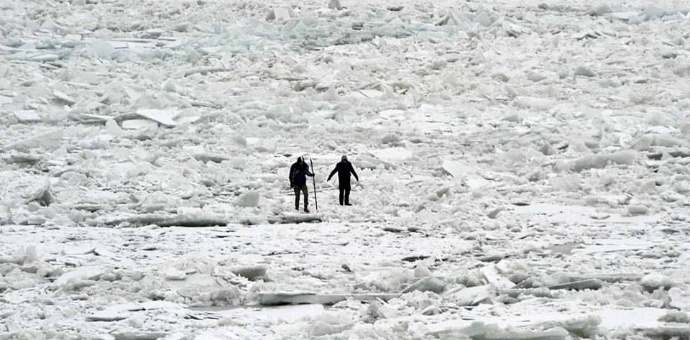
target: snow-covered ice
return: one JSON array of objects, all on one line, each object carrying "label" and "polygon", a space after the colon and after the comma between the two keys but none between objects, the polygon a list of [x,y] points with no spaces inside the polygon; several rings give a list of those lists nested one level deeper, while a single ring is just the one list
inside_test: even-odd
[{"label": "snow-covered ice", "polygon": [[[491,1],[209,0],[103,0],[37,1],[7,0],[0,4],[0,275],[0,339],[48,339],[464,339],[687,338],[690,333],[690,169],[690,7],[686,1]],[[294,211],[287,170],[299,155],[314,162],[316,196],[310,178],[310,215]],[[327,176],[344,153],[353,162],[361,181],[353,181],[352,207],[338,207],[338,180],[327,182]]]}]

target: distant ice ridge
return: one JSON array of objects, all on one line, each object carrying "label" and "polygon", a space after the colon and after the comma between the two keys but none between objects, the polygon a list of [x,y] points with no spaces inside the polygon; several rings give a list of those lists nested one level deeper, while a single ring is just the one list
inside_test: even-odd
[{"label": "distant ice ridge", "polygon": [[[455,9],[445,8],[420,10],[410,7],[404,11],[382,8],[378,9],[364,8],[343,9],[339,3],[331,7],[298,12],[289,7],[257,8],[266,11],[264,19],[248,19],[210,22],[200,21],[196,24],[182,23],[167,27],[146,29],[142,26],[132,29],[126,27],[120,22],[109,23],[109,29],[128,32],[104,40],[102,34],[91,29],[99,23],[79,27],[95,20],[77,7],[77,14],[65,14],[62,20],[64,24],[46,23],[32,35],[27,35],[17,29],[4,42],[0,52],[6,59],[42,62],[54,62],[76,57],[112,60],[123,62],[144,62],[149,60],[174,58],[195,62],[205,57],[232,54],[254,53],[269,50],[280,50],[287,43],[297,48],[319,48],[327,46],[367,42],[378,37],[405,38],[425,32],[453,35],[463,31],[475,36],[479,32],[496,28],[500,30],[515,28],[506,19],[489,9],[481,7],[477,9]],[[59,7],[50,9],[59,16],[65,9]],[[16,26],[25,24],[17,21]]]},{"label": "distant ice ridge", "polygon": [[[200,21],[195,24],[184,22],[167,27],[128,29],[123,26],[118,28],[129,33],[108,39],[101,39],[102,34],[89,29],[91,25],[78,27],[93,20],[77,8],[77,14],[65,15],[60,22],[46,22],[30,36],[20,31],[18,26],[29,23],[16,22],[8,31],[0,49],[0,55],[7,59],[40,62],[53,62],[70,59],[75,57],[114,60],[121,62],[145,62],[149,60],[174,58],[194,62],[206,57],[228,54],[244,54],[284,48],[286,42],[297,48],[321,48],[329,46],[367,42],[379,37],[403,38],[427,33],[432,39],[435,34],[453,35],[461,33],[473,37],[481,36],[485,33],[496,36],[516,36],[530,32],[539,27],[531,27],[524,22],[481,6],[474,8],[438,8],[396,7],[375,9],[355,7],[351,9],[345,9],[338,3],[327,8],[297,11],[290,7],[258,8],[266,12],[264,19],[206,22]],[[641,11],[615,11],[606,5],[590,9],[588,14],[635,24],[657,19],[666,21],[689,20],[689,10],[666,10],[654,7],[648,7]],[[59,15],[66,9],[58,7],[47,10]],[[124,23],[112,23],[111,30]],[[558,9],[544,5],[543,10]]]},{"label": "distant ice ridge", "polygon": [[612,11],[603,15],[614,19],[626,22],[632,24],[639,24],[643,22],[659,19],[665,21],[669,21],[686,20],[690,19],[690,9],[682,10],[667,10],[652,6],[646,8],[640,12],[616,12]]}]

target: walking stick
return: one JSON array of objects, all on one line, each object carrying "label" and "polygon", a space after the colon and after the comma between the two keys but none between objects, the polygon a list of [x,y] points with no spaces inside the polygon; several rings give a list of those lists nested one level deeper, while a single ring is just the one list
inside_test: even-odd
[{"label": "walking stick", "polygon": [[[315,173],[313,177],[312,175],[314,190],[315,208],[317,212],[318,210],[318,203],[316,193],[315,177]],[[312,169],[312,173],[314,173],[313,161],[310,157],[310,164]]]}]

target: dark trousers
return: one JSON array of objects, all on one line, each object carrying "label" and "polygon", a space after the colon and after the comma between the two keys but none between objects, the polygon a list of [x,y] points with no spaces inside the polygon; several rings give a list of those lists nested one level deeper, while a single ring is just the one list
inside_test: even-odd
[{"label": "dark trousers", "polygon": [[295,195],[295,209],[299,209],[300,193],[301,192],[303,193],[304,199],[304,207],[307,208],[308,206],[308,190],[307,185],[302,185],[304,186],[295,186],[293,187]]},{"label": "dark trousers", "polygon": [[349,197],[351,189],[351,187],[349,186],[340,186],[339,189],[339,201],[340,205],[347,204],[349,204]]}]

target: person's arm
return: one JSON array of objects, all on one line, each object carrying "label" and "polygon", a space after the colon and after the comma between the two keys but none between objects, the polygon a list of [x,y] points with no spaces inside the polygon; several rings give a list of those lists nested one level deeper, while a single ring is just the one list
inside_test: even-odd
[{"label": "person's arm", "polygon": [[314,175],[314,173],[310,171],[310,170],[309,166],[306,166],[307,177],[308,176],[313,177]]},{"label": "person's arm", "polygon": [[338,166],[340,165],[336,165],[336,166],[333,170],[328,177],[327,181],[330,181],[332,177],[338,170]]},{"label": "person's arm", "polygon": [[356,173],[352,164],[350,164],[350,170],[351,172],[354,176],[359,183],[359,179],[357,173]]},{"label": "person's arm", "polygon": [[289,175],[290,187],[292,187],[294,186],[293,181],[293,176],[295,168],[295,167],[294,163],[290,168]]}]

